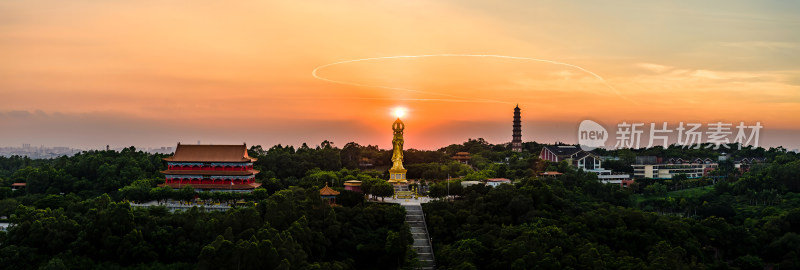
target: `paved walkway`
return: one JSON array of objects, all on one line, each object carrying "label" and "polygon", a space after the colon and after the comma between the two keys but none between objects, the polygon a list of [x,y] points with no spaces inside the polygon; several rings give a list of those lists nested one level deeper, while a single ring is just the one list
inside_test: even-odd
[{"label": "paved walkway", "polygon": [[391,203],[397,203],[403,205],[421,205],[422,203],[426,203],[432,200],[431,198],[427,197],[420,197],[416,199],[395,199],[390,197],[386,197],[385,199],[384,197],[384,202]]},{"label": "paved walkway", "polygon": [[422,208],[420,203],[426,203],[431,200],[427,196],[415,199],[388,199],[384,202],[397,203],[403,206],[406,210],[406,221],[409,225],[414,241],[412,246],[417,253],[420,264],[420,269],[428,270],[431,269],[435,269],[435,260]]},{"label": "paved walkway", "polygon": [[413,243],[412,246],[417,253],[420,264],[420,269],[435,269],[435,261],[433,251],[427,229],[422,208],[419,204],[402,204],[406,209],[406,222],[409,224],[413,239]]},{"label": "paved walkway", "polygon": [[176,202],[174,201],[169,201],[165,203],[162,203],[154,201],[142,203],[136,203],[130,202],[131,207],[143,207],[164,206],[171,212],[188,210],[196,206],[199,208],[205,209],[207,211],[225,211],[231,208],[228,204],[218,204],[220,205],[212,204],[195,204],[191,203],[189,204]]}]

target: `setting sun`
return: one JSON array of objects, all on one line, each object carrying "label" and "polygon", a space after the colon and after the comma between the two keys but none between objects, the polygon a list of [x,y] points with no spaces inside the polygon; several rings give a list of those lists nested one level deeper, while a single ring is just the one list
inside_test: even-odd
[{"label": "setting sun", "polygon": [[396,108],[394,112],[394,113],[396,117],[401,118],[403,117],[405,113],[405,109],[403,108]]}]

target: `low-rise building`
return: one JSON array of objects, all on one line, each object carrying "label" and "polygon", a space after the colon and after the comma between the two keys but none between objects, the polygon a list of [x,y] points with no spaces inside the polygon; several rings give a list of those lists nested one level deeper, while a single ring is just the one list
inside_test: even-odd
[{"label": "low-rise building", "polygon": [[459,183],[463,186],[461,187],[467,187],[475,185],[482,184],[480,181],[462,181]]},{"label": "low-rise building", "polygon": [[362,157],[359,161],[359,167],[366,168],[372,168],[374,165],[370,158],[364,157]]},{"label": "low-rise building", "polygon": [[753,157],[755,158],[747,158],[735,159],[734,162],[734,167],[740,171],[742,173],[750,171],[751,166],[754,164],[762,163],[766,162],[766,158],[759,158]]},{"label": "low-rise building", "polygon": [[[689,178],[699,178],[707,175],[708,172],[718,167],[718,163],[697,163],[693,161],[688,163],[677,163],[655,164],[637,164],[631,165],[634,170],[634,178],[668,179],[672,179],[675,175],[684,174]],[[673,160],[675,163],[677,160]]]},{"label": "low-rise building", "polygon": [[626,173],[613,172],[613,171],[608,169],[598,168],[599,169],[584,170],[587,172],[591,172],[596,174],[599,180],[603,183],[607,183],[618,184],[622,185],[625,180],[631,180],[630,174]]},{"label": "low-rise building", "polygon": [[602,159],[597,155],[589,151],[584,151],[577,146],[567,145],[545,145],[540,154],[540,159],[550,161],[556,163],[566,160],[572,165],[578,168],[581,168],[585,170],[593,170],[597,168],[602,169]]},{"label": "low-rise building", "polygon": [[363,193],[361,188],[362,182],[363,181],[353,180],[349,180],[344,182],[344,189],[346,190]]},{"label": "low-rise building", "polygon": [[597,174],[599,180],[604,183],[621,184],[623,180],[627,180],[631,179],[630,174],[622,173],[617,173],[602,167],[602,162],[604,159],[590,151],[583,151],[579,146],[563,145],[549,145],[544,146],[540,154],[541,159],[553,162],[567,161],[573,166],[577,168],[582,169],[587,172],[591,172]]},{"label": "low-rise building", "polygon": [[563,175],[564,174],[556,171],[547,171],[539,174],[540,176],[551,177],[557,177],[561,175]]},{"label": "low-rise building", "polygon": [[511,184],[511,180],[506,178],[492,178],[486,180],[486,184],[489,186],[496,187],[502,184]]},{"label": "low-rise building", "polygon": [[585,152],[577,146],[567,145],[545,145],[542,149],[540,153],[540,159],[549,161],[557,163],[563,160],[575,158],[576,155],[581,152]]},{"label": "low-rise building", "polygon": [[20,182],[18,183],[14,183],[11,185],[11,189],[14,190],[20,190],[26,188],[27,184],[28,183],[24,183]]}]

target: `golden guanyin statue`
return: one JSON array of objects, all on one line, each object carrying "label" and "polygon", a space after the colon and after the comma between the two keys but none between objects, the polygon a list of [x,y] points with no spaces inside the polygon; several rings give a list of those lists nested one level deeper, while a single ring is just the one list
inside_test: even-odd
[{"label": "golden guanyin statue", "polygon": [[393,165],[392,169],[404,169],[403,164],[403,147],[404,141],[403,137],[404,123],[398,118],[393,124],[393,128],[394,134],[392,142],[393,144],[393,152],[392,159]]},{"label": "golden guanyin statue", "polygon": [[389,169],[390,177],[390,182],[407,182],[406,178],[406,174],[407,170],[403,166],[403,147],[404,141],[403,137],[404,123],[398,117],[392,126],[394,132],[393,141],[392,139],[393,149],[392,159],[393,166]]}]

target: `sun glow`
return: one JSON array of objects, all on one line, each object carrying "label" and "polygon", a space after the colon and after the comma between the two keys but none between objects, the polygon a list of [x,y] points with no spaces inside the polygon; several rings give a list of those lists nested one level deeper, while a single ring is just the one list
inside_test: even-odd
[{"label": "sun glow", "polygon": [[405,115],[405,109],[403,108],[395,108],[394,113],[396,117],[401,118]]}]

